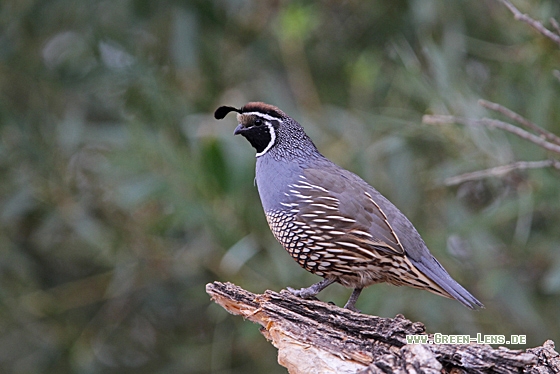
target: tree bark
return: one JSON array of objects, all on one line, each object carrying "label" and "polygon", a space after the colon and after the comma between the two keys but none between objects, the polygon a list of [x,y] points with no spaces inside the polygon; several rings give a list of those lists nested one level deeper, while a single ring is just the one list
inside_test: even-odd
[{"label": "tree bark", "polygon": [[284,290],[279,293],[268,290],[263,294],[254,294],[230,283],[215,282],[207,284],[206,291],[215,302],[232,314],[241,316],[262,326],[261,332],[278,350],[278,362],[292,374],[305,373],[454,373],[524,373],[537,374],[560,373],[560,356],[554,349],[554,342],[548,340],[540,347],[525,350],[512,350],[502,347],[495,349],[488,345],[478,344],[407,344],[406,335],[426,335],[425,326],[419,322],[411,322],[401,315],[391,318],[383,318],[357,313],[319,301],[301,299]]}]

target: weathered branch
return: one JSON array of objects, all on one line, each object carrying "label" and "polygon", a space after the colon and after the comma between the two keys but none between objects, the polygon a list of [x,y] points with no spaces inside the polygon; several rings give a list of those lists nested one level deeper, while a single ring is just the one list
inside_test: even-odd
[{"label": "weathered branch", "polygon": [[521,13],[509,0],[500,0],[500,2],[504,4],[513,14],[515,19],[519,20],[526,23],[532,27],[540,33],[548,38],[560,46],[560,35],[558,35],[544,27],[542,23],[532,18],[526,14]]},{"label": "weathered branch", "polygon": [[233,284],[216,282],[207,285],[206,290],[213,300],[232,314],[239,315],[262,326],[261,332],[278,350],[278,361],[293,374],[302,373],[431,373],[553,373],[560,368],[560,359],[552,341],[547,341],[543,346],[524,351],[502,348],[494,349],[488,345],[474,344],[461,345],[457,344],[442,345],[434,344],[406,344],[406,335],[426,335],[424,324],[418,322],[414,323],[399,315],[392,319],[360,314],[319,301],[301,299],[285,291],[279,292],[267,291],[263,294],[253,294]]}]

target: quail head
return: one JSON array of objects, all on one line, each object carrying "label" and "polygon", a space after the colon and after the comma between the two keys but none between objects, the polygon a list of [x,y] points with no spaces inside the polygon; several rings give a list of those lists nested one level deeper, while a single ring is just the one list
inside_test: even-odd
[{"label": "quail head", "polygon": [[445,297],[456,299],[468,308],[473,309],[484,306],[452,278],[430,252],[416,229],[403,213],[375,189],[358,176],[336,165],[321,154],[299,123],[274,106],[259,102],[251,102],[239,109],[227,106],[218,107],[214,115],[216,119],[222,119],[230,112],[237,112],[238,125],[233,132],[245,137],[256,150],[256,183],[267,220],[273,234],[291,256],[306,270],[325,279],[309,287],[297,290],[288,288],[293,294],[305,298],[313,297],[335,281],[354,290],[344,308],[355,310],[355,304],[363,288],[376,283],[386,282],[398,286],[405,285],[426,290]]}]

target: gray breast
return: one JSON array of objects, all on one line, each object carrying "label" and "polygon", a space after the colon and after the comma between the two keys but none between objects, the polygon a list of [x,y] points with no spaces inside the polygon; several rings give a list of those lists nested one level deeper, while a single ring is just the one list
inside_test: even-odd
[{"label": "gray breast", "polygon": [[295,162],[285,161],[279,161],[266,155],[257,158],[256,167],[256,183],[263,208],[265,212],[272,211],[278,211],[287,210],[286,204],[292,203],[293,199],[289,191],[289,185],[300,178],[302,171],[301,165]]}]

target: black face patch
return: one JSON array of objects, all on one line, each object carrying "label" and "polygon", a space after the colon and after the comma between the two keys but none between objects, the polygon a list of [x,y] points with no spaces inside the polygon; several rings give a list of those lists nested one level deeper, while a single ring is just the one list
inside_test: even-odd
[{"label": "black face patch", "polygon": [[256,157],[261,156],[269,151],[277,142],[277,133],[286,116],[280,109],[271,105],[259,102],[252,102],[239,109],[229,106],[222,106],[216,109],[214,116],[217,119],[222,119],[231,112],[238,112],[237,118],[240,122],[234,131],[234,135],[240,134],[246,138],[257,151]]},{"label": "black face patch", "polygon": [[273,140],[273,135],[269,126],[265,122],[265,121],[259,118],[258,120],[262,123],[257,125],[257,121],[253,121],[253,126],[247,127],[240,125],[236,128],[234,134],[239,134],[245,137],[256,150],[257,154],[258,155],[267,149]]}]

